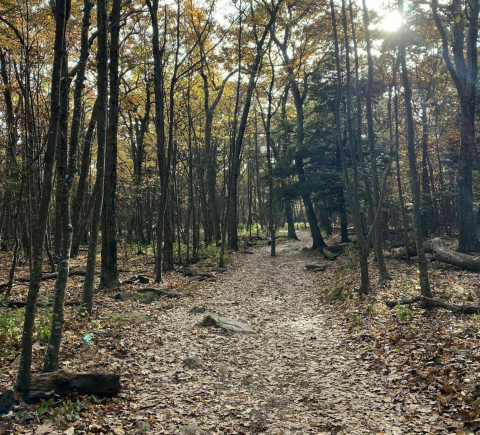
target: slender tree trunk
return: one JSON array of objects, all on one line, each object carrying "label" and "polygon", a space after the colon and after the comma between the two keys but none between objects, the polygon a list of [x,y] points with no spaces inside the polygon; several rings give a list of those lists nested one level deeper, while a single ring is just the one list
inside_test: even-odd
[{"label": "slender tree trunk", "polygon": [[[363,91],[361,87],[358,48],[357,44],[356,31],[352,2],[351,0],[349,2],[349,13],[352,36],[354,50],[355,70],[355,84],[356,106],[356,148],[355,152],[358,153],[359,161],[359,168],[365,189],[365,193],[367,200],[369,221],[373,223],[374,215],[374,206],[370,182],[366,169],[364,158],[362,139],[362,123],[363,119],[362,100],[362,93]],[[364,224],[362,228],[366,228]]]},{"label": "slender tree trunk", "polygon": [[68,166],[64,168],[57,174],[60,181],[59,185],[60,189],[57,196],[59,202],[60,222],[60,235],[59,264],[58,273],[55,284],[55,289],[51,335],[44,362],[44,372],[58,371],[61,340],[63,332],[64,314],[64,301],[69,272],[70,253],[73,229],[71,223],[71,206],[70,201],[75,175],[77,171],[78,150],[81,116],[83,83],[84,85],[86,64],[88,57],[88,33],[90,22],[90,14],[93,4],[88,0],[84,0],[84,13],[82,26],[80,64],[75,81],[74,100],[70,139],[68,150],[66,140],[58,151],[66,156],[63,160],[68,159]]},{"label": "slender tree trunk", "polygon": [[[433,222],[433,208],[432,199],[429,181],[428,168],[428,141],[429,135],[427,115],[427,101],[422,101],[422,175],[422,207],[421,211],[422,219],[422,237],[427,238]],[[429,96],[427,94],[426,99],[428,100]]]},{"label": "slender tree trunk", "polygon": [[394,72],[394,77],[395,95],[394,100],[395,122],[395,138],[396,160],[397,185],[401,212],[403,229],[404,237],[404,241],[406,256],[406,261],[409,261],[410,257],[409,250],[409,237],[408,233],[409,229],[406,209],[403,196],[403,192],[401,178],[399,156],[399,139],[400,135],[399,130],[398,103],[397,87],[396,74],[396,69]]},{"label": "slender tree trunk", "polygon": [[7,285],[5,298],[9,298],[10,296],[13,284],[16,267],[18,259],[18,255],[20,242],[19,233],[19,224],[21,207],[22,203],[25,180],[26,179],[22,178],[18,200],[14,226],[14,238],[15,236],[14,249],[12,258],[12,262],[9,273],[9,279]]},{"label": "slender tree trunk", "polygon": [[[371,46],[369,12],[366,4],[366,0],[363,1],[365,32],[367,47],[368,73],[368,80],[366,96],[366,106],[367,134],[370,154],[374,193],[374,204],[375,210],[379,205],[380,186],[378,178],[376,157],[375,140],[373,122],[372,97],[374,76],[373,59],[371,52]],[[378,218],[374,231],[374,248],[378,266],[380,280],[390,280],[391,276],[388,272],[384,256],[383,247],[382,220]]]},{"label": "slender tree trunk", "polygon": [[277,4],[270,8],[270,18],[263,31],[260,37],[256,34],[256,48],[255,57],[250,67],[249,81],[245,97],[242,114],[238,128],[238,132],[234,140],[234,147],[232,171],[232,175],[229,195],[232,206],[230,213],[230,232],[231,236],[230,243],[230,247],[235,250],[238,250],[238,234],[237,229],[238,225],[237,206],[237,198],[238,180],[240,168],[240,156],[242,149],[253,93],[256,85],[257,77],[261,70],[263,55],[263,47],[266,39],[275,21],[277,12],[282,0],[279,0]]},{"label": "slender tree trunk", "polygon": [[72,215],[73,239],[71,253],[71,257],[75,259],[78,254],[81,242],[85,231],[86,225],[85,221],[88,221],[90,216],[85,209],[85,200],[88,184],[87,179],[90,168],[92,143],[99,110],[98,108],[99,104],[97,98],[94,104],[90,120],[84,140],[81,166],[78,185],[76,193],[74,197],[72,208],[74,212]]},{"label": "slender tree trunk", "polygon": [[[154,63],[154,82],[155,104],[155,120],[156,140],[157,156],[160,179],[160,199],[158,207],[157,231],[157,252],[155,268],[156,272],[155,282],[162,282],[163,257],[162,252],[163,248],[164,222],[166,205],[167,203],[169,171],[170,162],[169,157],[165,158],[165,147],[166,141],[164,123],[164,77],[163,56],[165,48],[165,40],[160,48],[160,43],[158,17],[158,0],[146,0],[150,14],[152,23],[152,44]],[[170,155],[169,150],[166,154]]]},{"label": "slender tree trunk", "polygon": [[111,33],[110,50],[109,76],[110,82],[108,122],[105,161],[105,168],[104,201],[102,215],[102,228],[101,275],[99,289],[106,289],[119,287],[120,284],[118,276],[117,261],[117,227],[115,205],[117,177],[117,135],[119,111],[119,76],[118,72],[119,56],[119,40],[120,24],[121,0],[113,0],[110,29]]},{"label": "slender tree trunk", "polygon": [[[15,123],[15,116],[11,88],[7,69],[5,53],[0,48],[0,74],[3,84],[2,89],[5,105],[5,119],[8,137],[7,142],[5,173],[6,183],[3,200],[2,226],[0,230],[3,230],[2,243],[2,248],[8,248],[9,229],[10,225],[9,212],[10,205],[14,196],[12,193],[13,187],[16,184],[15,177],[17,171],[14,151],[17,143],[17,129]],[[17,245],[18,237],[15,235],[15,242]]]},{"label": "slender tree trunk", "polygon": [[[265,136],[267,148],[267,156],[268,182],[268,187],[269,191],[268,198],[268,224],[270,236],[271,250],[271,255],[272,257],[276,255],[276,241],[274,223],[273,182],[273,169],[271,151],[272,144],[271,131],[271,120],[273,116],[272,111],[272,105],[273,89],[275,82],[275,71],[273,61],[271,55],[271,45],[269,45],[269,57],[271,69],[271,78],[268,93],[268,99],[267,114],[265,130]],[[257,164],[257,171],[258,169],[258,162]]]},{"label": "slender tree trunk", "polygon": [[91,314],[93,310],[93,292],[96,263],[97,247],[102,211],[104,187],[105,163],[105,152],[107,129],[108,82],[108,59],[107,36],[107,0],[97,0],[97,18],[98,38],[97,42],[98,46],[97,51],[97,90],[98,110],[97,133],[97,146],[96,179],[92,197],[94,201],[91,230],[88,249],[86,271],[83,289],[82,304],[83,310]]},{"label": "slender tree trunk", "polygon": [[[185,226],[186,238],[186,265],[190,266],[190,233],[191,219],[193,208],[193,167],[192,144],[192,137],[193,121],[191,113],[191,79],[189,75],[187,94],[187,105],[188,127],[188,206]],[[193,235],[195,233],[193,224]],[[193,218],[193,223],[196,221]]]},{"label": "slender tree trunk", "polygon": [[60,103],[60,85],[62,70],[62,63],[65,47],[65,31],[70,5],[69,0],[57,0],[55,10],[55,30],[54,53],[51,87],[51,102],[50,119],[47,140],[44,156],[44,166],[42,188],[38,216],[33,243],[33,260],[30,278],[29,289],[27,297],[21,347],[21,355],[16,387],[19,392],[28,393],[30,388],[32,357],[32,343],[37,301],[42,276],[43,256],[43,247],[45,238],[50,201],[52,189],[53,169],[61,108]]},{"label": "slender tree trunk", "polygon": [[67,151],[68,145],[68,130],[70,95],[70,88],[71,80],[68,73],[68,53],[65,49],[65,54],[63,58],[62,73],[62,78],[60,88],[60,96],[61,112],[59,124],[59,130],[57,140],[56,163],[55,218],[54,233],[54,256],[57,261],[60,256],[62,233],[62,226],[61,205],[62,201],[58,199],[61,194],[63,179],[65,178],[68,159]]},{"label": "slender tree trunk", "polygon": [[[428,267],[422,240],[421,222],[420,207],[421,203],[415,152],[415,142],[414,125],[411,95],[411,90],[407,67],[405,40],[405,25],[402,21],[399,33],[399,51],[402,70],[402,79],[404,90],[407,130],[407,144],[410,173],[410,182],[413,195],[414,207],[413,205],[415,240],[416,244],[419,268],[419,276],[422,296],[428,297],[432,297],[428,275]],[[403,16],[403,0],[398,0],[398,10],[401,16]]]},{"label": "slender tree trunk", "polygon": [[[284,200],[284,204],[285,218],[287,222],[287,237],[290,239],[299,240],[296,234],[294,221],[292,207],[292,201],[288,198]],[[281,120],[284,125],[286,121],[286,104],[288,97],[288,93],[291,85],[287,85],[283,94],[281,102]],[[281,157],[282,157],[281,153],[282,151],[286,152],[286,148],[280,140],[279,147],[272,147],[271,149],[278,164],[282,164]],[[282,179],[281,184],[282,190],[284,187],[284,182]]]},{"label": "slender tree trunk", "polygon": [[[352,160],[353,174],[353,186],[351,185],[347,165],[342,135],[340,106],[342,98],[342,87],[339,45],[334,2],[330,0],[335,50],[337,87],[335,119],[336,123],[337,142],[340,152],[345,183],[349,202],[357,235],[357,243],[359,254],[361,281],[360,292],[367,295],[370,291],[370,286],[368,264],[368,248],[364,236],[364,231],[360,216],[360,207],[358,197],[358,172],[353,139],[352,134],[349,134],[349,146]],[[349,53],[348,48],[346,48],[347,76],[347,131],[352,132],[351,109],[350,82],[350,72]],[[343,14],[346,40],[346,47],[349,46],[348,41],[348,30],[346,23],[345,2],[342,0],[342,10]]]}]

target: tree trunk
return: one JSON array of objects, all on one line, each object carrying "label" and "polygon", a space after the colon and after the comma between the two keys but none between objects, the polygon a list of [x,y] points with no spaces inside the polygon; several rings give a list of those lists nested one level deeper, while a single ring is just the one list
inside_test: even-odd
[{"label": "tree trunk", "polygon": [[83,309],[91,315],[93,308],[93,291],[96,262],[96,258],[98,239],[103,201],[105,165],[105,151],[107,128],[108,81],[108,59],[107,36],[107,0],[97,0],[97,26],[98,30],[97,51],[97,94],[98,106],[97,139],[98,144],[97,149],[96,178],[94,190],[92,196],[94,202],[92,219],[91,232],[89,243],[87,259],[86,272],[83,289],[83,294],[82,299]]},{"label": "tree trunk", "polygon": [[64,168],[57,174],[60,189],[57,193],[58,209],[60,213],[60,235],[59,264],[58,273],[55,284],[55,289],[51,335],[45,358],[43,371],[50,372],[58,370],[59,362],[59,356],[64,320],[64,301],[69,272],[70,253],[73,229],[71,223],[71,207],[70,200],[77,166],[79,135],[81,116],[82,96],[86,65],[88,57],[88,33],[90,22],[90,14],[93,4],[88,0],[84,0],[84,13],[82,26],[80,64],[75,83],[73,112],[69,147],[67,151],[67,142],[63,143],[58,152],[66,156],[60,161],[68,160],[68,166]]},{"label": "tree trunk", "polygon": [[21,355],[16,387],[21,393],[28,393],[30,388],[32,356],[32,345],[36,308],[42,273],[43,259],[43,248],[46,232],[50,200],[52,190],[53,168],[61,108],[60,103],[60,85],[65,44],[65,31],[70,5],[69,0],[57,0],[55,10],[55,30],[54,53],[51,87],[51,102],[50,117],[47,140],[44,156],[44,172],[38,216],[35,228],[35,234],[33,240],[33,262],[31,272],[31,278],[28,291],[21,347]]},{"label": "tree trunk", "polygon": [[313,241],[312,249],[316,249],[327,246],[323,239],[313,207],[309,192],[306,189],[306,180],[303,161],[304,131],[304,112],[303,105],[306,97],[307,83],[307,77],[304,78],[304,88],[301,94],[298,83],[294,73],[293,64],[288,53],[286,42],[280,42],[276,36],[272,34],[273,40],[282,52],[285,61],[294,100],[296,115],[296,147],[295,166],[298,178],[298,183],[301,196],[305,209],[306,215],[310,228]]},{"label": "tree trunk", "polygon": [[[5,176],[6,180],[2,208],[2,226],[0,229],[2,232],[2,248],[8,248],[8,244],[10,223],[10,207],[14,196],[12,192],[16,182],[16,178],[15,157],[14,152],[17,142],[17,129],[15,123],[15,116],[12,96],[11,87],[7,71],[5,54],[0,48],[0,75],[3,83],[2,90],[5,106],[5,119],[7,130],[7,146],[6,155]],[[17,243],[18,238],[15,234],[15,243]]]},{"label": "tree trunk", "polygon": [[[337,87],[336,92],[335,117],[337,140],[337,144],[340,151],[343,174],[354,225],[357,235],[357,243],[359,254],[361,281],[360,292],[367,295],[370,291],[370,286],[368,264],[368,252],[364,235],[363,225],[360,219],[360,206],[358,198],[358,172],[354,149],[354,144],[352,134],[351,107],[349,59],[348,47],[346,53],[347,69],[347,132],[349,132],[348,142],[352,159],[353,171],[353,187],[350,182],[342,135],[340,106],[342,98],[342,88],[340,58],[339,45],[337,29],[335,9],[333,0],[330,0],[334,40],[335,52]],[[342,0],[343,23],[345,28],[345,37],[346,47],[349,46],[348,31],[346,20],[345,5],[344,0]]]},{"label": "tree trunk", "polygon": [[119,56],[119,40],[120,24],[121,0],[113,0],[110,31],[111,31],[109,69],[109,80],[110,84],[108,122],[105,161],[105,170],[104,201],[102,215],[102,223],[101,227],[102,233],[101,270],[101,275],[99,289],[104,289],[115,288],[120,286],[118,275],[117,262],[117,227],[115,205],[117,177],[117,135],[119,111],[119,76],[118,72]]},{"label": "tree trunk", "polygon": [[68,144],[68,129],[70,97],[70,88],[71,80],[68,73],[68,52],[66,49],[63,56],[62,77],[60,88],[60,98],[61,112],[59,124],[59,129],[57,139],[56,162],[56,180],[55,203],[54,247],[54,258],[59,261],[61,248],[62,232],[62,216],[61,206],[62,200],[60,199],[62,187],[67,172],[68,152],[67,154]]},{"label": "tree trunk", "polygon": [[85,205],[85,199],[87,191],[87,179],[91,163],[91,153],[93,137],[98,116],[99,108],[99,103],[97,98],[93,107],[90,120],[83,144],[83,151],[78,185],[76,193],[74,197],[72,208],[74,212],[72,215],[73,239],[71,253],[71,258],[76,258],[78,254],[81,242],[86,228],[85,221],[89,219],[90,215],[87,211]]},{"label": "tree trunk", "polygon": [[10,297],[11,291],[13,284],[18,257],[18,253],[20,244],[19,231],[19,222],[22,200],[23,202],[23,195],[25,180],[26,179],[22,178],[18,199],[14,227],[14,235],[15,239],[14,248],[11,267],[9,273],[9,279],[7,284],[5,297],[8,298]]},{"label": "tree trunk", "polygon": [[[414,207],[413,205],[415,241],[418,255],[419,273],[421,292],[422,296],[428,297],[432,297],[428,275],[428,267],[423,245],[421,226],[421,222],[420,207],[421,205],[416,162],[414,125],[411,95],[411,90],[407,67],[405,40],[405,25],[402,21],[400,29],[399,49],[402,71],[402,80],[403,84],[407,126],[407,141],[408,155],[410,174],[410,181],[413,197]],[[403,16],[403,0],[398,0],[398,10],[401,16]]]},{"label": "tree trunk", "polygon": [[257,33],[255,37],[256,45],[255,57],[252,64],[249,67],[250,72],[249,77],[249,81],[245,97],[243,110],[238,129],[238,133],[234,139],[233,160],[230,196],[230,200],[232,205],[230,213],[230,232],[231,236],[230,243],[230,247],[235,250],[238,250],[238,236],[237,229],[238,225],[237,208],[237,195],[238,181],[240,166],[240,157],[242,149],[244,136],[246,129],[254,89],[257,81],[257,77],[261,70],[263,54],[263,46],[268,35],[275,21],[279,6],[282,0],[279,0],[278,3],[271,6],[269,10],[270,14],[270,19],[264,28],[260,37]]},{"label": "tree trunk", "polygon": [[[367,45],[368,75],[366,98],[366,107],[367,133],[370,156],[373,181],[374,197],[374,209],[378,209],[380,202],[380,186],[378,178],[376,156],[375,142],[372,105],[374,77],[373,60],[371,52],[371,46],[369,12],[366,4],[366,0],[363,0],[365,34]],[[383,251],[382,219],[378,219],[375,224],[374,233],[374,248],[378,266],[380,280],[390,280],[391,277],[387,269]]]},{"label": "tree trunk", "polygon": [[294,218],[293,217],[292,205],[291,201],[287,199],[287,200],[284,201],[285,215],[287,223],[287,237],[290,239],[299,240],[296,234]]},{"label": "tree trunk", "polygon": [[405,258],[408,262],[410,256],[409,245],[408,227],[408,223],[407,214],[404,201],[400,170],[399,153],[399,139],[400,135],[399,130],[398,107],[397,83],[396,80],[396,71],[395,69],[394,80],[395,93],[394,100],[395,122],[395,134],[396,156],[396,166],[397,184],[402,220],[404,238],[405,254]]},{"label": "tree trunk", "polygon": [[433,214],[433,205],[428,172],[428,143],[429,135],[427,113],[427,102],[430,96],[428,91],[425,98],[427,101],[422,101],[422,176],[422,207],[421,211],[422,219],[422,235],[424,238],[428,237],[429,232],[432,227],[434,215]]},{"label": "tree trunk", "polygon": [[[434,20],[442,41],[442,54],[457,91],[460,107],[460,120],[461,136],[457,178],[458,189],[457,204],[459,227],[459,251],[465,253],[480,251],[480,242],[477,235],[475,225],[475,217],[473,209],[472,174],[472,166],[475,161],[480,168],[480,156],[476,148],[475,137],[475,120],[478,71],[478,22],[480,7],[479,0],[468,1],[464,9],[461,1],[453,1],[451,7],[451,12],[454,20],[453,25],[453,63],[450,54],[448,39],[441,19],[438,14],[438,0],[432,0],[431,6]],[[465,20],[468,20],[468,37],[464,38]],[[465,39],[467,39],[467,45],[465,50]],[[465,61],[465,51],[468,57]]]}]

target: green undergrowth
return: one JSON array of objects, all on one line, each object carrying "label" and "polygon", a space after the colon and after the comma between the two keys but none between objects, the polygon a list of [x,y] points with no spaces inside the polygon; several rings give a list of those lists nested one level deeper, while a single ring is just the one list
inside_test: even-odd
[{"label": "green undergrowth", "polygon": [[[0,342],[5,345],[0,347],[0,355],[7,357],[15,352],[21,338],[24,320],[25,320],[25,308],[12,308],[0,306]],[[34,333],[37,340],[41,340],[44,344],[50,341],[52,317],[52,311],[51,307],[43,307],[39,306],[35,322],[35,329]]]},{"label": "green undergrowth", "polygon": [[358,249],[356,244],[351,242],[347,244],[344,254],[345,255],[347,259],[346,263],[340,266],[341,269],[349,269],[357,266],[358,264]]}]

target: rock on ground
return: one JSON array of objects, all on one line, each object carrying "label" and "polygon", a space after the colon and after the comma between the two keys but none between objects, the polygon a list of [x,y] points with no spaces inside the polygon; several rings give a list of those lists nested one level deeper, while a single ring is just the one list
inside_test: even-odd
[{"label": "rock on ground", "polygon": [[202,322],[201,326],[213,326],[218,327],[230,332],[256,334],[256,333],[248,324],[238,321],[224,317],[219,316],[215,314],[208,314]]}]

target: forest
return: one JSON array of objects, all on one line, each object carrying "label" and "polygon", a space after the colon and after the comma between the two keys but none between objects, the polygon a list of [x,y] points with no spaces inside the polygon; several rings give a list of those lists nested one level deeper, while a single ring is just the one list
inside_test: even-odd
[{"label": "forest", "polygon": [[0,434],[336,434],[473,434],[480,430],[480,152],[476,124],[479,114],[478,39],[480,0],[1,0],[0,5],[0,387]]}]

